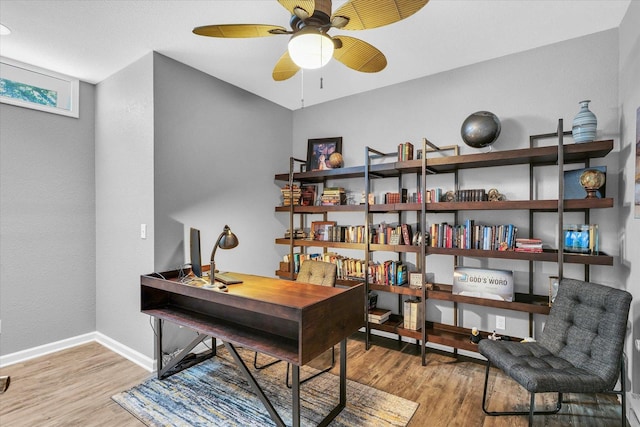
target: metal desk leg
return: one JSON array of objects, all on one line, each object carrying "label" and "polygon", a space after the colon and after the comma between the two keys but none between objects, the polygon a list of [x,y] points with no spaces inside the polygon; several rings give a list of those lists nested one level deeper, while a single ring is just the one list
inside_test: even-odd
[{"label": "metal desk leg", "polygon": [[293,427],[300,427],[300,366],[293,364],[292,367],[292,423]]},{"label": "metal desk leg", "polygon": [[325,427],[345,408],[346,404],[346,338],[340,342],[340,376],[339,381],[340,385],[339,398],[339,402],[337,406],[317,425],[320,427]]},{"label": "metal desk leg", "polygon": [[[164,367],[162,348],[162,319],[155,318],[156,337],[155,337],[157,365],[157,379],[164,379],[182,370],[192,366],[204,360],[211,358],[215,353],[215,346],[210,350],[205,351],[195,355],[190,354],[192,349],[205,340],[208,336],[201,333],[177,355],[166,363]],[[215,339],[211,342],[215,345]],[[189,359],[185,358],[190,355]]]},{"label": "metal desk leg", "polygon": [[263,404],[278,427],[286,427],[283,421],[255,379],[238,353],[233,344],[223,340],[223,343],[248,381],[254,391]]}]

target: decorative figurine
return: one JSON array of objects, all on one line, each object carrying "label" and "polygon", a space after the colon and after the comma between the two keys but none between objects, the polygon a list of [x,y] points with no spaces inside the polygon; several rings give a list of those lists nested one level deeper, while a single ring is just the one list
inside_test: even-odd
[{"label": "decorative figurine", "polygon": [[473,326],[470,338],[470,341],[475,344],[478,344],[482,338],[477,328]]}]

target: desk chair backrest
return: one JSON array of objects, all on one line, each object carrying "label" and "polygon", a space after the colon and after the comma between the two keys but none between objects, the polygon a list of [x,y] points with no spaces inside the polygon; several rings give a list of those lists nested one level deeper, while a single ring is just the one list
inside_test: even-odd
[{"label": "desk chair backrest", "polygon": [[337,269],[336,264],[319,261],[306,260],[300,267],[296,281],[325,286],[335,286]]},{"label": "desk chair backrest", "polygon": [[539,342],[555,355],[568,361],[575,366],[586,370],[600,377],[613,389],[620,373],[620,363],[627,326],[628,313],[632,297],[628,292],[592,283],[588,283],[571,279],[563,279],[560,286]]}]

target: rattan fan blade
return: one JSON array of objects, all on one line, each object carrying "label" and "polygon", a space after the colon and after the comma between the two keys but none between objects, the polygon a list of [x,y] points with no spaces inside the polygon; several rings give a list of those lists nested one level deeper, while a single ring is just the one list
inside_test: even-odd
[{"label": "rattan fan blade", "polygon": [[345,36],[337,36],[333,38],[338,40],[343,45],[334,51],[333,57],[348,67],[357,71],[371,73],[378,72],[386,68],[387,62],[385,55],[379,50],[368,43],[356,38]]},{"label": "rattan fan blade", "polygon": [[296,65],[290,57],[288,49],[281,57],[276,64],[273,71],[272,76],[275,81],[281,81],[286,80],[292,77],[299,71],[300,67]]},{"label": "rattan fan blade", "polygon": [[281,34],[287,34],[288,32],[284,27],[272,25],[254,24],[225,24],[221,25],[212,25],[197,27],[193,29],[193,33],[198,35],[211,37],[228,38],[248,38],[263,37]]},{"label": "rattan fan blade", "polygon": [[429,0],[350,0],[335,11],[333,16],[339,16],[349,18],[348,24],[340,29],[349,30],[361,30],[379,27],[399,21],[412,15],[426,5]]},{"label": "rattan fan blade", "polygon": [[314,12],[315,8],[315,0],[278,0],[279,3],[293,15],[300,17],[302,19],[307,19],[296,12],[296,7],[303,9],[309,15],[307,16],[312,16]]}]

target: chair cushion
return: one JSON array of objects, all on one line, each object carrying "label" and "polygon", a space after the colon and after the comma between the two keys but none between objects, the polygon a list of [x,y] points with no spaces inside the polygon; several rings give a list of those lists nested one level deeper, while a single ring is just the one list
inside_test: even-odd
[{"label": "chair cushion", "polygon": [[556,356],[540,344],[534,342],[524,343],[512,341],[493,341],[485,339],[478,344],[478,348],[481,354],[491,361],[494,365],[502,370],[530,392],[560,392],[591,393],[600,392],[607,390],[607,385],[603,379],[585,370],[574,366],[563,358]]},{"label": "chair cushion", "polygon": [[302,264],[297,276],[297,281],[311,284],[327,286],[335,286],[337,268],[336,264],[319,261],[306,260]]}]

